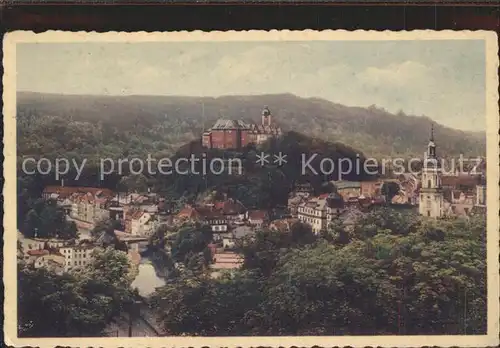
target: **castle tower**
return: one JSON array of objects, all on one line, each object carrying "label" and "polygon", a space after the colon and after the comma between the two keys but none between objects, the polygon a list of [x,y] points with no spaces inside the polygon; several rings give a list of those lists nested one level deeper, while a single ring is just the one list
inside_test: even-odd
[{"label": "castle tower", "polygon": [[272,122],[271,113],[268,107],[266,106],[265,106],[262,112],[262,126],[271,126]]},{"label": "castle tower", "polygon": [[441,181],[441,167],[436,154],[436,146],[434,142],[433,126],[431,130],[431,135],[427,150],[422,171],[422,183],[420,191],[419,210],[420,215],[424,216],[437,218],[443,216],[443,197]]}]

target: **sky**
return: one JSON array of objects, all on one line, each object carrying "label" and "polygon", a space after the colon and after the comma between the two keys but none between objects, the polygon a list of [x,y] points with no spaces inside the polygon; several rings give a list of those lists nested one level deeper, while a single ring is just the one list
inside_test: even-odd
[{"label": "sky", "polygon": [[79,43],[23,43],[17,45],[17,90],[38,92],[70,94],[125,95],[173,95],[196,96],[247,95],[291,93],[301,97],[318,97],[349,106],[364,106],[376,105],[394,113],[400,110],[407,114],[427,116],[444,125],[457,129],[485,131],[485,45],[483,40],[413,40],[409,41],[313,41],[309,42],[289,41],[217,42]]}]

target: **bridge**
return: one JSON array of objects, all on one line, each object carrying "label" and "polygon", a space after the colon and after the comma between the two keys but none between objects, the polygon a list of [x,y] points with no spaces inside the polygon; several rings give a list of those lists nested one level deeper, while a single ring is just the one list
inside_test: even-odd
[{"label": "bridge", "polygon": [[149,240],[148,238],[143,236],[133,235],[124,231],[114,230],[115,235],[118,239],[120,241],[128,243],[133,243],[146,242]]}]

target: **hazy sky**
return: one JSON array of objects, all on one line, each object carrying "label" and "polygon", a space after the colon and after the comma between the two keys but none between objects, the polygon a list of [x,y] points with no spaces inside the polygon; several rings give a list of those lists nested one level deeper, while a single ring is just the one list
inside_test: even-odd
[{"label": "hazy sky", "polygon": [[485,130],[485,46],[483,41],[472,40],[420,41],[356,41],[264,42],[116,43],[46,43],[17,45],[17,91],[29,91],[74,94],[102,94],[119,95],[142,94],[168,95],[211,96],[239,94],[291,93],[304,97],[319,97],[350,106],[367,106],[375,104],[395,113],[401,109],[407,114],[426,115],[447,126],[468,130]]}]

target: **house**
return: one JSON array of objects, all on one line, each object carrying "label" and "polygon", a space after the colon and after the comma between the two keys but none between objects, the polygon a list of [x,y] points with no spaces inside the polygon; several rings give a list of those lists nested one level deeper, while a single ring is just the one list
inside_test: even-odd
[{"label": "house", "polygon": [[74,270],[78,270],[86,267],[91,262],[92,258],[92,254],[96,247],[95,245],[87,243],[82,244],[68,245],[64,247],[59,249],[59,253],[64,256],[64,271],[67,272]]},{"label": "house", "polygon": [[300,204],[308,200],[309,195],[308,195],[295,194],[288,198],[288,200],[287,207],[289,212],[292,217],[297,217],[298,213],[298,208]]},{"label": "house", "polygon": [[458,174],[460,175],[441,175],[441,185],[443,189],[457,189],[465,191],[474,191],[476,186],[481,184],[482,179],[480,175]]},{"label": "house", "polygon": [[341,212],[344,207],[344,199],[338,194],[332,193],[330,194],[325,194],[311,198],[306,201],[301,203],[298,208],[298,219],[302,222],[310,225],[314,233],[318,233],[327,228],[330,221]]},{"label": "house", "polygon": [[114,195],[112,190],[104,188],[88,187],[82,187],[60,186],[46,186],[41,194],[44,199],[55,198],[59,200],[63,200],[67,198],[76,193],[83,194],[89,193],[94,196],[100,196],[113,197]]},{"label": "house", "polygon": [[215,241],[219,241],[222,240],[222,236],[228,233],[229,231],[229,221],[224,217],[218,214],[207,214],[205,217],[204,222],[210,226],[213,233],[213,237]]},{"label": "house", "polygon": [[223,244],[223,248],[232,248],[236,246],[236,242],[241,239],[245,237],[254,235],[256,233],[255,232],[251,227],[247,226],[239,226],[235,228],[229,233],[224,234],[223,239],[222,237]]},{"label": "house", "polygon": [[201,217],[201,216],[195,207],[190,205],[186,205],[174,216],[173,220],[174,224],[180,224],[184,222],[195,222],[200,221]]},{"label": "house", "polygon": [[476,197],[475,205],[479,207],[486,207],[486,187],[485,183],[481,183],[481,184],[476,186]]},{"label": "house", "polygon": [[45,249],[31,249],[33,250],[29,250],[25,251],[24,258],[26,264],[33,265],[38,258],[42,256],[45,256],[50,254],[49,250]]},{"label": "house", "polygon": [[297,218],[284,218],[286,219],[281,219],[272,221],[269,226],[270,229],[276,231],[283,233],[288,233],[291,229],[294,224],[301,222],[302,221]]},{"label": "house", "polygon": [[339,180],[341,181],[336,181],[332,182],[336,189],[337,193],[341,195],[342,196],[344,200],[348,200],[350,198],[355,197],[359,197],[361,194],[361,183],[359,182],[351,181],[347,181]]},{"label": "house", "polygon": [[252,226],[259,228],[261,228],[264,224],[268,222],[269,218],[268,213],[264,210],[251,210],[247,212],[247,217],[248,223]]},{"label": "house", "polygon": [[94,224],[98,221],[109,218],[110,214],[108,208],[111,200],[111,196],[106,195],[101,191],[99,190],[94,193],[90,192],[82,193],[74,193],[68,198],[72,203],[70,217],[74,219]]},{"label": "house", "polygon": [[57,252],[55,253],[51,253],[38,257],[34,262],[34,268],[44,268],[55,273],[60,275],[64,272],[65,260],[64,256]]},{"label": "house", "polygon": [[366,197],[372,197],[379,196],[381,193],[381,188],[384,182],[380,181],[364,181],[360,182],[360,194]]},{"label": "house", "polygon": [[52,249],[56,249],[61,247],[68,243],[68,241],[60,239],[54,238],[47,239],[45,238],[35,238],[31,239],[25,239],[26,243],[24,244],[27,246],[26,251],[33,250]]},{"label": "house", "polygon": [[150,221],[152,217],[149,213],[142,211],[137,211],[132,214],[131,213],[130,219],[131,223],[130,224],[130,233],[133,235],[141,235],[143,234],[145,229],[149,230],[150,229],[145,227]]},{"label": "house", "polygon": [[246,213],[246,209],[241,202],[230,198],[220,202],[216,202],[214,206],[214,210],[219,213],[225,218],[230,221],[244,221]]}]

